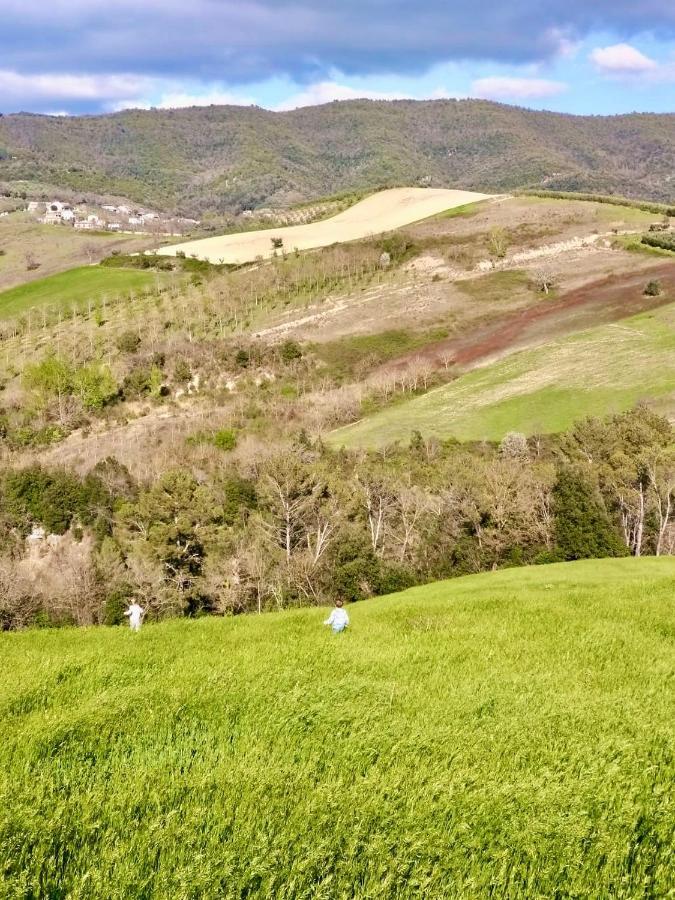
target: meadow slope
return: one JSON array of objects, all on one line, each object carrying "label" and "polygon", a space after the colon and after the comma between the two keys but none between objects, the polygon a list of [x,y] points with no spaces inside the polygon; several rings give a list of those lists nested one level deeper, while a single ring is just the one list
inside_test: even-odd
[{"label": "meadow slope", "polygon": [[202,239],[163,247],[155,252],[172,257],[181,252],[215,263],[240,264],[255,261],[258,257],[269,258],[275,254],[272,244],[272,238],[281,238],[285,252],[326,247],[335,243],[353,241],[390,231],[429,217],[467,204],[489,199],[489,195],[465,191],[421,188],[399,188],[378,192],[330,218],[310,224],[246,232]]},{"label": "meadow slope", "polygon": [[67,315],[74,307],[83,308],[89,301],[94,305],[104,297],[109,298],[143,291],[152,287],[168,283],[169,275],[142,270],[112,268],[101,266],[85,266],[72,269],[0,292],[0,319],[9,319],[41,308],[62,309]]},{"label": "meadow slope", "polygon": [[221,620],[175,621],[148,626],[136,637],[123,628],[34,631],[0,635],[0,864],[7,897],[118,898],[555,897],[665,897],[672,888],[674,728],[673,667],[675,558],[595,561],[497,572],[433,585],[351,606],[352,628],[337,639],[322,628],[323,609]]},{"label": "meadow slope", "polygon": [[499,440],[510,430],[528,434],[558,432],[570,427],[579,417],[600,416],[623,411],[642,401],[666,415],[675,415],[675,304],[666,306],[517,353],[490,365],[470,371],[450,383],[408,400],[396,403],[351,425],[336,430],[327,437],[333,446],[360,447],[379,447],[398,441],[408,441],[412,432],[418,430],[425,436],[466,440]]}]

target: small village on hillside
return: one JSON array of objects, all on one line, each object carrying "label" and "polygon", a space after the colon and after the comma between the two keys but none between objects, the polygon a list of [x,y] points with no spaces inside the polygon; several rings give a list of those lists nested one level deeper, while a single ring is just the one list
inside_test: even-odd
[{"label": "small village on hillside", "polygon": [[200,224],[197,220],[179,217],[174,217],[158,212],[139,209],[125,204],[94,206],[90,204],[73,205],[63,201],[55,199],[46,202],[30,201],[25,211],[34,216],[42,224],[70,227],[83,231],[106,231],[124,233],[176,236],[182,235]]}]

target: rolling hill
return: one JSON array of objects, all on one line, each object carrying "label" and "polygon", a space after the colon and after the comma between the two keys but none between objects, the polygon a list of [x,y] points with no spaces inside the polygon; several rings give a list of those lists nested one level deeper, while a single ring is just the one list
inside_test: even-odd
[{"label": "rolling hill", "polygon": [[[489,199],[488,195],[473,192],[419,188],[401,188],[382,191],[372,195],[334,216],[316,223],[278,228],[272,231],[268,229],[202,239],[168,246],[158,250],[158,254],[172,256],[181,253],[207,260],[212,263],[240,264],[274,256],[281,251],[302,251],[365,238],[396,229],[444,212]],[[281,242],[279,251],[274,249],[273,241]]]},{"label": "rolling hill", "polygon": [[131,897],[454,897],[665,897],[672,885],[673,816],[672,591],[675,560],[659,559],[597,561],[511,570],[436,584],[351,606],[351,630],[335,638],[320,625],[326,611],[314,609],[255,617],[177,621],[147,626],[138,636],[119,628],[40,630],[0,635],[0,801],[0,859],[6,896]]},{"label": "rolling hill", "polygon": [[170,110],[132,110],[110,115],[65,118],[20,114],[0,117],[0,178],[7,190],[24,191],[33,182],[120,196],[182,212],[233,211],[269,205],[283,205],[349,190],[412,184],[500,192],[526,186],[595,191],[666,201],[675,199],[675,115],[646,114],[609,117],[579,117],[522,109],[479,100],[447,101],[350,101],[280,113],[253,107],[217,107]]}]

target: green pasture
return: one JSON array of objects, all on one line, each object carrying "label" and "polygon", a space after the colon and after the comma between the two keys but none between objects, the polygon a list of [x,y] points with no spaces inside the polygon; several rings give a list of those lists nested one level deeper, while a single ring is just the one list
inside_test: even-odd
[{"label": "green pasture", "polygon": [[73,306],[81,308],[89,302],[96,303],[103,297],[111,298],[131,292],[141,292],[158,284],[165,285],[169,276],[165,274],[133,269],[117,269],[98,266],[84,266],[21,285],[0,293],[0,319],[6,319],[25,314],[30,310],[43,308],[71,310]]},{"label": "green pasture", "polygon": [[431,585],[350,606],[350,631],[335,637],[322,626],[325,610],[311,609],[230,619],[175,620],[146,626],[138,636],[121,627],[32,631],[0,635],[0,868],[3,898],[103,898],[313,898],[664,898],[673,891],[672,849],[675,838],[674,558],[594,561],[498,572]]},{"label": "green pasture", "polygon": [[511,430],[527,434],[560,432],[568,428],[581,417],[604,415],[625,410],[640,402],[648,402],[663,413],[675,412],[675,304],[663,308],[582,332],[535,349],[519,352],[493,364],[467,373],[451,383],[405,401],[398,402],[354,424],[334,431],[328,438],[334,446],[375,447],[409,439],[412,432],[418,429],[423,435],[466,440],[498,440]]}]

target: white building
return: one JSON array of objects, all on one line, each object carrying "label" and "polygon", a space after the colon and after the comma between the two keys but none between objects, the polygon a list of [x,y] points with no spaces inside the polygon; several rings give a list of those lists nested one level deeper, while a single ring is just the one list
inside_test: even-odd
[{"label": "white building", "polygon": [[66,223],[73,224],[75,217],[74,211],[70,205],[59,201],[53,201],[47,204],[45,214],[41,221],[45,224],[61,224]]},{"label": "white building", "polygon": [[77,221],[74,224],[75,229],[80,230],[96,230],[103,227],[103,223],[97,215],[91,214],[85,220]]}]

